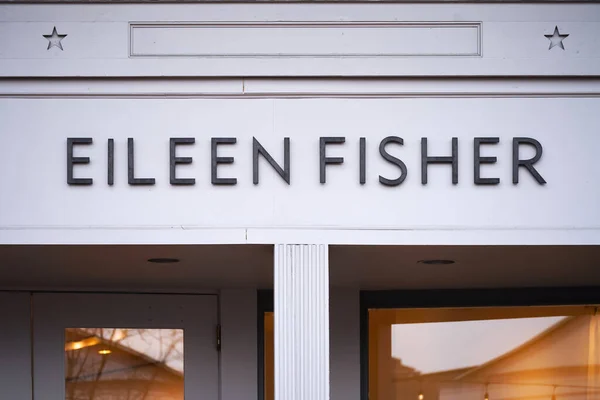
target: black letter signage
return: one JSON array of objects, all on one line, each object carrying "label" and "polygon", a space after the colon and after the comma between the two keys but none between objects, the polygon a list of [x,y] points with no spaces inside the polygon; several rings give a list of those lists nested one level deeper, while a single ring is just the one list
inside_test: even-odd
[{"label": "black letter signage", "polygon": [[288,137],[284,138],[284,168],[282,169],[281,167],[266,150],[254,136],[253,139],[253,182],[255,185],[259,183],[259,164],[258,157],[260,153],[288,185],[290,184],[290,140]]},{"label": "black letter signage", "polygon": [[343,157],[326,157],[326,144],[341,144],[345,143],[345,137],[320,137],[320,183],[326,183],[326,171],[325,169],[327,164],[341,164],[345,161]]},{"label": "black letter signage", "polygon": [[90,157],[73,157],[73,146],[79,144],[83,144],[88,145],[92,143],[92,138],[67,138],[67,181],[68,185],[92,185],[93,181],[93,178],[73,178],[73,170],[74,164],[90,164]]},{"label": "black letter signage", "polygon": [[[541,159],[543,152],[542,144],[537,140],[529,137],[512,137],[512,184],[519,184],[521,166],[528,171],[538,184],[543,185],[547,182],[535,168],[535,164]],[[387,136],[380,141],[378,150],[382,159],[393,166],[386,174],[390,174],[390,178],[381,175],[377,176],[381,185],[393,187],[403,184],[408,176],[407,164],[393,153],[404,153],[404,139],[398,136]],[[258,186],[260,179],[260,162],[261,156],[286,184],[291,186],[291,166],[290,137],[283,137],[283,159],[280,164],[256,138],[252,136],[252,166],[253,184]],[[483,171],[489,177],[482,177],[482,166],[498,163],[498,156],[481,156],[482,148],[500,144],[500,137],[473,137],[473,185],[498,185],[501,181],[497,173]],[[452,168],[452,184],[458,184],[458,166],[459,158],[458,137],[451,137],[451,155],[443,156],[429,156],[428,151],[428,137],[421,137],[420,161],[421,165],[421,181],[423,186],[428,183],[428,168],[430,164],[446,164]],[[196,185],[196,178],[177,177],[177,168],[182,164],[193,164],[193,156],[183,157],[177,156],[178,146],[195,144],[197,138],[191,137],[169,138],[169,167],[170,185]],[[74,156],[78,145],[92,145],[93,137],[69,137],[67,141],[67,185],[92,185],[94,180],[90,177],[74,178],[76,165],[91,163],[90,157],[78,157]],[[234,164],[234,156],[218,156],[219,145],[232,145],[237,143],[237,137],[211,137],[211,185],[237,185],[237,177],[218,177],[219,164]],[[346,137],[319,137],[319,172],[321,185],[326,183],[327,167],[331,165],[341,165],[345,163],[345,157],[327,157],[327,146],[345,144]],[[127,149],[128,185],[156,185],[155,178],[135,178],[135,161],[134,138],[127,138]],[[364,185],[367,180],[367,141],[366,137],[358,137],[358,156],[358,171],[351,172],[352,176],[357,172],[359,184]],[[106,149],[106,181],[108,186],[114,186],[115,164],[115,140],[108,137]],[[527,159],[521,159],[521,150],[524,146],[533,156]],[[159,156],[160,160],[153,160],[153,166],[158,162],[167,162]],[[399,169],[397,178],[393,170],[395,166]],[[300,164],[307,163],[305,155]],[[242,166],[237,166],[234,170],[239,170]],[[500,150],[499,145],[493,149]],[[377,165],[381,163],[378,157]]]},{"label": "black letter signage", "polygon": [[176,146],[180,144],[195,144],[195,138],[170,138],[170,181],[171,185],[195,185],[195,178],[176,178],[176,166],[179,164],[192,164],[192,157],[176,157]]},{"label": "black letter signage", "polygon": [[359,141],[359,182],[361,185],[365,184],[366,180],[366,139],[365,137],[361,137]]},{"label": "black letter signage", "polygon": [[231,164],[235,161],[233,157],[218,157],[217,152],[217,148],[219,144],[236,144],[236,138],[228,137],[230,138],[211,138],[211,181],[213,185],[237,185],[237,178],[218,178],[217,170],[218,164]]},{"label": "black letter signage", "polygon": [[155,178],[135,178],[134,163],[134,138],[128,138],[128,181],[129,185],[155,185]]},{"label": "black letter signage", "polygon": [[500,180],[499,178],[481,178],[481,164],[492,164],[497,162],[497,157],[494,156],[490,157],[480,157],[480,144],[495,144],[499,143],[499,137],[475,137],[474,140],[474,183],[477,185],[494,185],[499,184]]},{"label": "black letter signage", "polygon": [[427,170],[428,164],[440,164],[447,163],[452,165],[452,183],[457,185],[458,181],[458,138],[454,137],[452,139],[452,156],[433,156],[429,157],[427,153],[427,138],[423,137],[421,140],[421,156],[422,178],[422,184],[427,184]]},{"label": "black letter signage", "polygon": [[[543,150],[542,145],[536,140],[532,138],[516,137],[513,140],[513,184],[519,184],[519,167],[524,166],[536,180],[541,185],[547,183],[544,179],[533,166],[541,158]],[[520,160],[519,155],[519,148],[520,144],[527,144],[535,147],[536,154],[533,158],[526,160]]]},{"label": "black letter signage", "polygon": [[403,139],[399,137],[395,136],[389,136],[382,140],[379,147],[379,151],[382,157],[387,161],[399,167],[401,172],[400,176],[395,179],[388,179],[379,175],[379,182],[387,186],[397,186],[401,184],[406,178],[407,174],[407,170],[406,166],[403,161],[391,155],[387,152],[385,148],[388,143],[395,143],[403,146]]},{"label": "black letter signage", "polygon": [[107,182],[110,187],[114,184],[114,139],[110,138],[107,143]]}]

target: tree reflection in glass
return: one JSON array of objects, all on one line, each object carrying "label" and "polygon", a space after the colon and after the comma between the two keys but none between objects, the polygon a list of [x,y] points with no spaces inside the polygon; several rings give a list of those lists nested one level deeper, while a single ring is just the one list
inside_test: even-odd
[{"label": "tree reflection in glass", "polygon": [[183,329],[130,329],[108,328],[67,328],[65,332],[65,400],[184,400]]}]

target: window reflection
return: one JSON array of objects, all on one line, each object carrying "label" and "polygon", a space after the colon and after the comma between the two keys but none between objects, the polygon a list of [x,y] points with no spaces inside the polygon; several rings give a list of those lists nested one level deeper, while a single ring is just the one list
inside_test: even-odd
[{"label": "window reflection", "polygon": [[595,313],[595,307],[525,307],[519,308],[420,310],[369,310],[369,400],[600,400],[600,316]]},{"label": "window reflection", "polygon": [[66,400],[184,400],[183,341],[183,329],[129,329],[107,328],[67,328],[65,332],[65,373],[66,379],[65,390]]}]

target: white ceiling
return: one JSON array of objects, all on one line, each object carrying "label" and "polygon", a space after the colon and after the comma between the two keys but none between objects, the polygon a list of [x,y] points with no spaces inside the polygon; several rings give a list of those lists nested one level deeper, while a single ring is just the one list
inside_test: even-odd
[{"label": "white ceiling", "polygon": [[[215,289],[237,287],[272,288],[273,247],[269,245],[184,245],[178,246],[0,246],[0,289],[143,291],[192,292]],[[332,286],[359,287],[366,289],[397,289],[578,286],[600,285],[600,246],[332,246],[330,250],[330,278]],[[182,260],[175,264],[150,264],[146,260],[154,257],[173,257]],[[452,265],[425,265],[417,262],[424,259],[451,259],[457,262]]]}]

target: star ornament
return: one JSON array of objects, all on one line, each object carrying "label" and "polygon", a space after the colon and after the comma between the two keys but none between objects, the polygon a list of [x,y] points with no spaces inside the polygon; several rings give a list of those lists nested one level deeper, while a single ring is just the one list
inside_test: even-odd
[{"label": "star ornament", "polygon": [[546,38],[550,40],[549,50],[557,46],[564,50],[565,50],[565,48],[563,44],[563,40],[569,36],[568,34],[560,34],[560,33],[557,26],[556,25],[553,34],[548,34],[544,35]]},{"label": "star ornament", "polygon": [[63,48],[61,42],[67,35],[66,34],[62,34],[62,35],[57,33],[56,27],[54,27],[52,33],[52,34],[47,35],[43,35],[44,37],[45,38],[49,41],[47,49],[48,50],[53,47],[58,47],[62,52]]}]

